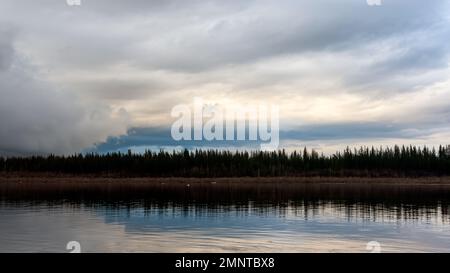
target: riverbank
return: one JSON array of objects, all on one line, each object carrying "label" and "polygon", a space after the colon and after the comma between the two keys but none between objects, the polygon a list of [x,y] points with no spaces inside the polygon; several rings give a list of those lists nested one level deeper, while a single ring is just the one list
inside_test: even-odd
[{"label": "riverbank", "polygon": [[390,185],[450,185],[450,176],[438,177],[343,177],[321,177],[317,176],[307,177],[232,177],[210,178],[195,178],[173,177],[130,177],[108,176],[83,176],[50,174],[32,173],[0,173],[0,184],[11,183],[25,184],[33,183],[52,184],[52,183],[65,184],[127,184],[170,184],[175,185],[180,184],[185,185],[206,184],[251,184],[255,183],[262,184],[270,183],[283,184],[369,184],[373,185],[377,184]]},{"label": "riverbank", "polygon": [[137,178],[115,177],[101,177],[73,176],[49,174],[10,174],[0,176],[0,201],[26,201],[51,203],[68,202],[79,202],[83,200],[89,203],[104,202],[114,204],[133,204],[141,202],[158,203],[170,202],[182,204],[212,204],[220,206],[231,203],[246,204],[250,201],[268,204],[279,204],[293,201],[300,202],[323,202],[339,200],[347,203],[370,202],[374,200],[387,204],[414,203],[433,204],[446,200],[450,200],[450,177],[393,178],[343,177],[271,177],[257,178],[249,177],[233,178],[163,178],[141,177]]}]

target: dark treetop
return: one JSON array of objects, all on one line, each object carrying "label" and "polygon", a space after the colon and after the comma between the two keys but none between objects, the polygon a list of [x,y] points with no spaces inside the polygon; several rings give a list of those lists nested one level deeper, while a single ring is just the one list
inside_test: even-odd
[{"label": "dark treetop", "polygon": [[77,175],[82,174],[132,176],[185,177],[237,177],[248,176],[252,177],[265,176],[311,176],[315,175],[328,176],[433,176],[450,175],[450,159],[444,147],[439,147],[438,151],[426,147],[402,146],[396,146],[392,148],[375,148],[363,147],[353,150],[349,149],[330,155],[320,155],[316,152],[305,149],[300,152],[287,153],[283,150],[274,152],[236,152],[212,150],[204,150],[173,152],[154,152],[148,151],[142,154],[124,153],[92,154],[65,156],[44,156],[0,158],[0,172],[46,172]]}]

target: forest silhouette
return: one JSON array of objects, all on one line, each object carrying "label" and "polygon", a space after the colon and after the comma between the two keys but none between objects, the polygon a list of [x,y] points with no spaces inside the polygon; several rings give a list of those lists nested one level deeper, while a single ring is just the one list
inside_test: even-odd
[{"label": "forest silhouette", "polygon": [[433,148],[412,146],[396,146],[383,148],[365,147],[354,149],[348,148],[330,155],[324,155],[312,150],[305,149],[288,153],[284,150],[271,152],[253,151],[233,151],[215,150],[175,151],[171,152],[163,151],[156,152],[148,151],[144,153],[116,153],[98,154],[92,153],[67,156],[55,156],[57,155],[0,158],[0,171],[4,173],[28,172],[33,173],[50,173],[80,175],[101,175],[167,177],[272,177],[295,176],[358,176],[375,177],[432,176],[442,176],[450,174],[450,158],[445,147],[441,146],[437,149]]}]

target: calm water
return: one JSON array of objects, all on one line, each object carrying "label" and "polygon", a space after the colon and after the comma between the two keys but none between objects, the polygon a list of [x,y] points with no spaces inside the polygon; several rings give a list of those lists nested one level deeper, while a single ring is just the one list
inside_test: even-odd
[{"label": "calm water", "polygon": [[1,186],[0,221],[0,252],[68,252],[65,245],[70,241],[79,241],[82,252],[368,252],[366,246],[369,241],[380,242],[382,252],[450,252],[450,188],[439,186],[430,187],[330,185],[302,186],[274,184],[241,186],[213,184],[188,187],[181,185],[173,186],[161,185],[132,188],[120,186],[105,186],[87,189],[82,187],[62,188],[56,187],[37,193],[27,187]]}]

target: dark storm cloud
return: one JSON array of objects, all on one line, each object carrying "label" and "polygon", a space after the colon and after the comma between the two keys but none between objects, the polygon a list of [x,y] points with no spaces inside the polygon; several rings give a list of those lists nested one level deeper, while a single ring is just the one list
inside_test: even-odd
[{"label": "dark storm cloud", "polygon": [[232,148],[248,148],[259,149],[261,142],[255,141],[216,141],[212,142],[206,141],[176,141],[172,139],[170,130],[163,128],[147,128],[132,128],[125,134],[121,136],[111,137],[107,139],[107,141],[98,144],[91,148],[86,150],[86,152],[96,152],[100,153],[117,152],[126,152],[129,148],[134,151],[143,152],[146,150],[158,151],[161,149],[180,149],[211,148],[215,149]]},{"label": "dark storm cloud", "polygon": [[[398,138],[411,139],[426,137],[435,132],[436,125],[397,124],[373,123],[344,123],[313,125],[309,125],[290,130],[282,130],[280,133],[280,139],[287,141],[294,141],[301,143],[311,141],[323,141],[336,140],[357,139],[361,140],[368,139]],[[137,151],[156,150],[169,147],[176,148],[185,148],[189,149],[205,147],[212,148],[235,148],[244,147],[257,149],[261,142],[237,141],[174,141],[171,137],[170,131],[165,128],[132,128],[124,135],[117,137],[110,137],[106,142],[100,143],[87,151],[105,153],[109,152],[126,151],[130,148]],[[282,143],[280,148],[284,148]],[[440,124],[441,127],[446,124]]]},{"label": "dark storm cloud", "polygon": [[[112,119],[107,106],[83,104],[78,98],[58,91],[52,86],[38,79],[36,72],[14,53],[13,46],[12,34],[4,34],[0,32],[0,54],[2,67],[0,74],[0,155],[14,155],[75,152],[99,140],[105,139],[110,134],[116,134],[126,129],[122,118]],[[11,33],[10,29],[6,33]]]},{"label": "dark storm cloud", "polygon": [[12,63],[14,50],[12,45],[10,41],[13,39],[14,33],[12,30],[4,26],[0,26],[0,71],[9,69]]}]

